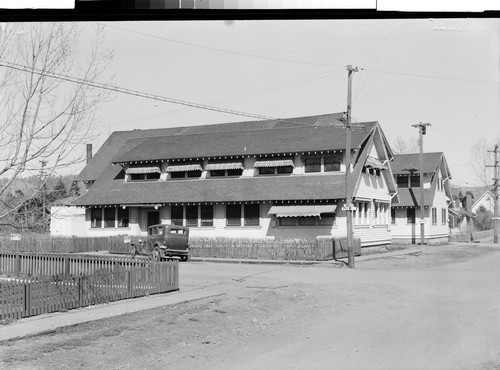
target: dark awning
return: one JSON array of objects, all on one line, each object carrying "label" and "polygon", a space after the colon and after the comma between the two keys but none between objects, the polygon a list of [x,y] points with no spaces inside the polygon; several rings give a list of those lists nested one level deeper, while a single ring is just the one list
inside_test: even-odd
[{"label": "dark awning", "polygon": [[151,166],[147,167],[131,167],[127,169],[125,173],[128,174],[140,174],[157,173],[161,173],[161,170],[159,166]]},{"label": "dark awning", "polygon": [[208,171],[215,170],[229,170],[240,169],[244,169],[244,167],[241,161],[226,161],[224,162],[216,162],[208,163],[206,167],[207,172]]},{"label": "dark awning", "polygon": [[255,162],[254,167],[258,168],[261,167],[282,167],[289,166],[294,167],[294,163],[292,159],[284,159],[278,160],[274,159],[276,160],[259,160]]},{"label": "dark awning", "polygon": [[196,171],[202,171],[202,168],[200,164],[188,164],[184,165],[171,165],[167,167],[166,171],[169,172],[177,172]]},{"label": "dark awning", "polygon": [[323,213],[335,213],[337,206],[329,204],[330,205],[292,205],[276,206],[272,206],[268,214],[270,215],[274,215],[277,217],[298,217],[319,216]]}]

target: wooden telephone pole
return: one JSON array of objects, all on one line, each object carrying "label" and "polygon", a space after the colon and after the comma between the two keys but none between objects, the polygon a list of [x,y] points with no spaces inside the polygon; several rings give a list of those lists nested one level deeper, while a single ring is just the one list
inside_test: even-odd
[{"label": "wooden telephone pole", "polygon": [[494,176],[493,180],[494,182],[493,186],[494,196],[494,213],[493,217],[494,225],[494,243],[498,245],[498,237],[499,229],[498,220],[500,219],[499,215],[498,196],[499,179],[498,178],[498,156],[499,148],[498,144],[496,144],[493,151],[487,151],[494,153],[494,165],[487,165],[486,167],[494,167]]},{"label": "wooden telephone pole", "polygon": [[350,65],[347,66],[348,76],[348,83],[347,106],[346,121],[345,125],[346,131],[346,152],[345,156],[346,164],[346,175],[345,179],[346,189],[346,201],[345,206],[347,226],[347,239],[348,267],[355,268],[353,237],[353,217],[352,213],[355,209],[352,204],[352,195],[350,194],[351,182],[351,173],[352,169],[351,160],[351,133],[352,129],[351,118],[351,107],[352,85],[352,77],[353,73],[358,71],[358,67],[354,68]]},{"label": "wooden telephone pole", "polygon": [[425,123],[420,122],[420,123],[411,126],[419,129],[419,142],[420,152],[419,157],[420,167],[419,171],[420,177],[420,244],[424,246],[425,242],[424,207],[424,190],[423,167],[423,135],[425,135],[427,126],[431,126],[431,123]]}]

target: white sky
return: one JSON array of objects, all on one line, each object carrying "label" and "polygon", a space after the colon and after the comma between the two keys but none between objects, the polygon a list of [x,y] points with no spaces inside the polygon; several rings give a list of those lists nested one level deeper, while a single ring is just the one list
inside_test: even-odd
[{"label": "white sky", "polygon": [[[472,185],[475,181],[469,169],[470,146],[483,136],[489,141],[500,135],[500,19],[424,19],[420,20],[315,20],[168,22],[105,22],[107,40],[116,53],[109,71],[115,74],[116,86],[214,106],[268,116],[283,118],[346,111],[347,79],[346,65],[350,64],[363,69],[354,74],[352,115],[359,121],[379,121],[390,143],[399,135],[406,137],[418,134],[412,124],[429,121],[432,125],[424,139],[424,151],[441,151],[445,153],[455,184]],[[181,126],[241,121],[252,119],[123,95],[115,94],[113,100],[102,105],[95,129],[100,132],[99,140],[93,143],[95,152],[112,131]]]}]

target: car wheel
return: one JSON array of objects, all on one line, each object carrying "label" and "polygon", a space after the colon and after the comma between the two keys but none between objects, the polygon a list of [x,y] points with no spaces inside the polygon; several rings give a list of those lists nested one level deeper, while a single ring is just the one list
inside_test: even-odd
[{"label": "car wheel", "polygon": [[131,258],[134,259],[137,254],[137,249],[135,245],[132,245],[130,251]]},{"label": "car wheel", "polygon": [[157,246],[153,249],[152,256],[153,261],[158,262],[162,261],[161,260],[160,252]]}]

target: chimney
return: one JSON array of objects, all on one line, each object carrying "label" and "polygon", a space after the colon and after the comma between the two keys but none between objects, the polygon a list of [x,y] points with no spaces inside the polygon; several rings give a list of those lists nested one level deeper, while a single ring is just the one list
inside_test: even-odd
[{"label": "chimney", "polygon": [[92,144],[87,144],[86,146],[87,154],[86,156],[87,160],[87,164],[89,163],[92,158]]}]

